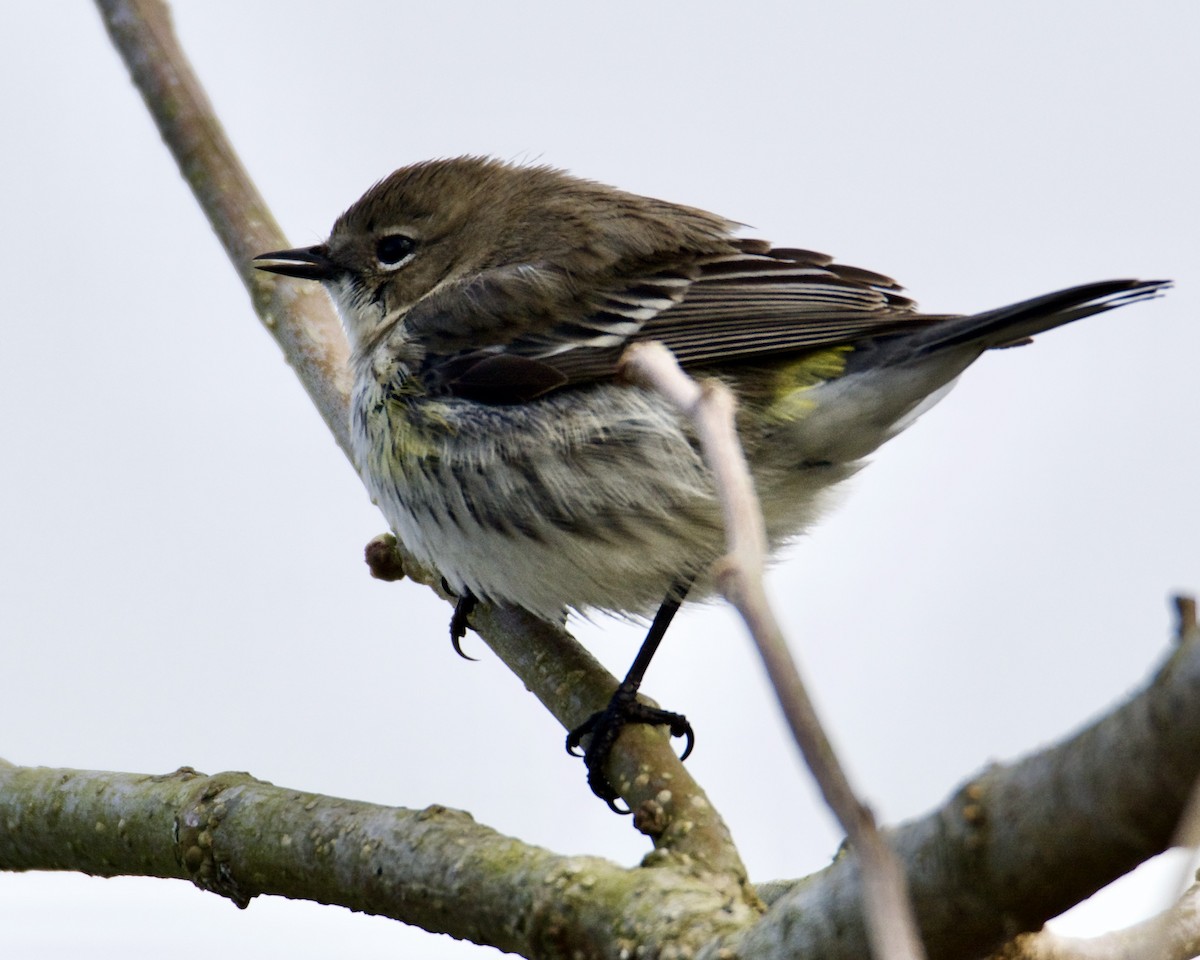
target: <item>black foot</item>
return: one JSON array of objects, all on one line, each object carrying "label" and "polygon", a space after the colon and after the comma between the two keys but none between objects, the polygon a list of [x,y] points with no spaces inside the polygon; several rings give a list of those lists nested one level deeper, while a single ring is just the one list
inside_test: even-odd
[{"label": "black foot", "polygon": [[[465,654],[461,648],[461,642],[469,627],[469,619],[478,604],[478,600],[469,590],[458,598],[450,622],[449,629],[452,645],[456,653],[464,659],[474,661],[478,659]],[[443,581],[447,591],[451,592],[449,586]]]},{"label": "black foot", "polygon": [[[603,799],[615,813],[630,814],[630,809],[617,806],[619,795],[604,773],[604,768],[619,733],[624,726],[634,723],[668,727],[672,737],[685,737],[686,743],[680,760],[686,759],[692,751],[695,740],[691,725],[684,715],[649,706],[636,699],[637,687],[622,684],[618,688],[605,709],[592,715],[581,725],[572,730],[567,736],[566,745],[568,752],[575,756],[582,756],[588,771],[588,782],[594,794]],[[579,751],[582,739],[590,734],[590,742],[581,755]]]}]

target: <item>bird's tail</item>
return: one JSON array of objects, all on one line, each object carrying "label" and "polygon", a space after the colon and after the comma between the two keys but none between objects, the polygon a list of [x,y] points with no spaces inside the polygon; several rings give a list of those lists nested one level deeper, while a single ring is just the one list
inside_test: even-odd
[{"label": "bird's tail", "polygon": [[1040,333],[1085,317],[1158,296],[1172,285],[1170,281],[1143,281],[1126,279],[1090,283],[1047,294],[1004,307],[969,316],[953,318],[930,325],[907,344],[915,354],[924,354],[959,345],[973,344],[985,349],[1017,345]]}]

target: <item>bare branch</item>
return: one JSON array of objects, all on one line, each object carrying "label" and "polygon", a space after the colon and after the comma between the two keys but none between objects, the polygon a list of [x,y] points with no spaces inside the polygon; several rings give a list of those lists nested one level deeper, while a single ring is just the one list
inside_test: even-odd
[{"label": "bare branch", "polygon": [[655,342],[631,345],[622,359],[625,377],[655,390],[672,402],[694,426],[721,501],[729,550],[719,564],[718,582],[724,595],[741,613],[758,648],[790,728],[826,800],[847,833],[851,848],[861,858],[865,877],[864,900],[873,956],[896,960],[923,956],[902,870],[876,828],[872,812],[858,800],[821,725],[765,593],[763,574],[767,543],[762,515],[737,434],[734,417],[735,403],[731,392],[716,380],[698,384],[685,374],[666,347]]},{"label": "bare branch", "polygon": [[[1200,633],[1193,631],[1142,692],[1070,738],[1009,765],[993,765],[962,786],[939,811],[888,832],[892,847],[905,867],[924,945],[932,960],[964,960],[994,952],[1019,932],[1032,931],[1169,846],[1200,764]],[[778,956],[785,945],[797,956],[821,956],[827,960],[861,960],[869,946],[862,928],[859,865],[854,858],[842,858],[821,873],[794,884],[786,893],[773,884],[769,914],[737,943],[743,956]]]},{"label": "bare branch", "polygon": [[563,857],[513,839],[475,822],[468,814],[438,806],[419,810],[395,809],[275,787],[239,772],[205,776],[187,767],[165,777],[16,766],[0,764],[0,869],[74,869],[101,876],[136,875],[187,879],[244,907],[257,895],[270,894],[345,906],[527,956],[620,958],[643,946],[657,955],[670,944],[681,957],[758,919],[758,912],[693,870],[675,867],[667,858],[630,870],[595,857]]},{"label": "bare branch", "polygon": [[[531,874],[503,869],[547,853],[496,836],[465,817],[435,808],[424,815],[449,831],[467,830],[462,846],[448,847],[450,832],[435,844],[467,859],[404,863],[422,815],[272,788],[241,774],[220,775],[188,786],[194,772],[157,777],[19,768],[0,763],[0,869],[75,869],[93,873],[188,877],[235,900],[269,892],[333,902],[425,924],[415,916],[434,916],[427,927],[453,933],[461,928],[439,918],[452,911],[464,925],[481,887],[451,887],[437,872],[470,869],[497,887],[532,883]],[[1022,931],[1038,931],[1044,922],[1165,848],[1200,766],[1200,637],[1193,634],[1144,690],[1078,735],[1016,763],[988,768],[959,789],[943,808],[888,834],[906,871],[926,948],[932,960],[966,960],[988,954]],[[860,859],[844,856],[818,875],[762,890],[772,909],[756,923],[756,907],[726,878],[696,869],[687,857],[656,854],[624,881],[602,869],[552,876],[552,864],[578,864],[576,857],[535,861],[547,865],[545,900],[531,907],[517,890],[496,890],[496,916],[529,909],[526,918],[568,917],[558,934],[590,937],[603,927],[621,938],[634,928],[657,939],[636,942],[705,944],[698,956],[734,955],[766,960],[803,956],[835,960],[861,960],[870,949],[863,921]],[[351,889],[306,887],[309,872],[352,870],[338,858],[363,850],[363,824],[394,831],[383,862],[355,878]],[[465,934],[479,942],[507,943],[505,927],[477,927]],[[399,903],[379,903],[382,880],[403,885]],[[476,838],[485,850],[508,850],[509,857],[470,859]],[[527,660],[555,661],[556,655],[529,650]],[[610,956],[599,939],[587,941],[597,956]],[[705,910],[722,914],[705,927]],[[290,848],[312,836],[312,848]]]}]

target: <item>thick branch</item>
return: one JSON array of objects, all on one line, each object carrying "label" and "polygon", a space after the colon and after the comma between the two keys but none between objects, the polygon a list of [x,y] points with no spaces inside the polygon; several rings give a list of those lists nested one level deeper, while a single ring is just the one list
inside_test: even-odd
[{"label": "thick branch", "polygon": [[[709,959],[723,951],[760,960],[806,957],[862,960],[867,948],[857,859],[846,856],[818,875],[762,892],[773,903],[765,918],[713,876],[689,867],[685,858],[659,857],[630,872],[591,858],[563,858],[500,836],[464,815],[436,808],[421,812],[391,809],[275,788],[238,773],[205,778],[189,770],[162,777],[12,767],[0,761],[0,869],[73,869],[91,873],[184,877],[240,902],[263,892],[339,903],[531,955],[556,956],[583,942],[594,956],[614,956],[633,942],[645,946],[684,945]],[[1200,764],[1200,635],[1194,633],[1143,692],[1076,736],[1014,764],[989,768],[958,790],[943,808],[889,834],[906,871],[925,945],[932,960],[966,960],[988,954],[1022,931],[1030,931],[1167,846]],[[1008,951],[1046,947],[1021,937]],[[1172,934],[1176,944],[1186,941],[1187,927]]]},{"label": "thick branch", "polygon": [[73,869],[100,876],[133,875],[184,878],[246,906],[254,895],[271,894],[345,906],[527,956],[618,958],[641,946],[676,949],[682,957],[754,920],[759,914],[694,872],[658,863],[628,870],[596,857],[561,857],[478,825],[468,814],[439,807],[416,811],[324,797],[273,786],[238,772],[207,777],[187,768],[161,777],[15,766],[0,762],[0,869]]},{"label": "thick branch", "polygon": [[[940,811],[888,833],[908,875],[909,887],[928,955],[934,960],[963,960],[991,953],[1019,932],[1039,930],[1043,924],[1169,846],[1200,766],[1200,631],[1194,629],[1144,691],[1068,740],[1009,765],[994,765],[961,787]],[[823,872],[798,883],[784,896],[775,891],[769,915],[738,942],[745,957],[794,955],[855,960],[864,956],[868,947],[859,916],[861,901],[857,861],[845,857]]]}]

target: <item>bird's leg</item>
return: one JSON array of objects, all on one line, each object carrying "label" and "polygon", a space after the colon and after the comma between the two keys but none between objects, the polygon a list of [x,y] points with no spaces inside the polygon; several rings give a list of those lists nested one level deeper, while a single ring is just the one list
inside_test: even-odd
[{"label": "bird's leg", "polygon": [[690,577],[674,583],[658,610],[645,639],[624,679],[617,688],[605,709],[594,714],[568,734],[566,742],[568,753],[579,756],[578,749],[584,737],[591,736],[583,755],[588,771],[588,783],[595,794],[602,799],[616,812],[626,814],[631,811],[617,807],[618,794],[603,772],[618,734],[625,725],[636,723],[668,727],[672,737],[685,737],[686,743],[680,759],[686,759],[694,745],[694,733],[685,716],[647,705],[637,699],[638,690],[651,661],[693,581]]}]

